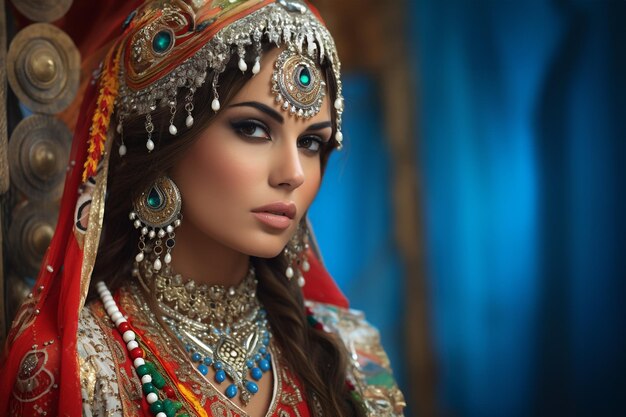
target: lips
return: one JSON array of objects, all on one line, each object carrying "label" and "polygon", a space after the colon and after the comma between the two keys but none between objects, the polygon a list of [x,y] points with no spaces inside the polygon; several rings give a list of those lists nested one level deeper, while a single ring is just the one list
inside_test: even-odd
[{"label": "lips", "polygon": [[256,208],[252,210],[253,215],[263,224],[277,230],[285,230],[289,228],[293,222],[293,220],[296,215],[296,208],[295,204],[291,203],[276,202],[271,204]]},{"label": "lips", "polygon": [[293,219],[296,215],[296,208],[295,204],[291,203],[276,202],[276,203],[269,204],[264,206],[253,209],[252,212],[257,213],[268,213]]}]

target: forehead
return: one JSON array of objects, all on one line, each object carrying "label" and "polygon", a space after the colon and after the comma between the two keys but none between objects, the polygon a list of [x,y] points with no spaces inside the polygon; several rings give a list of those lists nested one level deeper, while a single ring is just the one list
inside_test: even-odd
[{"label": "forehead", "polygon": [[301,122],[330,120],[329,91],[324,72],[314,61],[297,54],[286,52],[284,48],[273,48],[263,54],[260,72],[248,80],[232,99],[232,103],[251,101],[257,101],[267,105],[279,111],[286,119],[297,123]]}]

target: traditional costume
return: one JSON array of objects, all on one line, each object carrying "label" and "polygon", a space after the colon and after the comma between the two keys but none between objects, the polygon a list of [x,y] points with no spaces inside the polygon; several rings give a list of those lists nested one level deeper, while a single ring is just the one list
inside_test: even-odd
[{"label": "traditional costume", "polygon": [[[284,47],[276,63],[270,88],[283,109],[295,117],[308,118],[318,113],[326,88],[317,64],[330,63],[337,93],[333,105],[336,144],[342,146],[341,117],[343,110],[339,61],[333,40],[316,12],[308,3],[292,0],[150,0],[129,15],[84,97],[74,139],[57,228],[32,293],[18,311],[9,334],[0,377],[0,415],[78,416],[83,415],[181,417],[188,416],[245,416],[247,411],[230,400],[236,397],[245,405],[259,390],[259,382],[268,372],[273,375],[274,388],[268,416],[317,416],[319,412],[316,396],[307,396],[271,338],[271,326],[257,297],[254,265],[238,287],[202,286],[176,275],[170,266],[176,226],[180,225],[180,195],[172,181],[165,178],[141,194],[128,218],[141,237],[132,279],[113,294],[102,281],[94,285],[99,298],[85,305],[102,230],[107,185],[108,159],[114,134],[121,138],[116,151],[123,158],[127,151],[123,136],[125,119],[145,116],[146,152],[154,151],[152,113],[159,107],[169,107],[172,115],[167,131],[174,141],[180,127],[174,123],[180,90],[185,90],[186,129],[194,125],[194,92],[206,83],[211,83],[213,111],[220,111],[219,77],[231,59],[236,59],[239,70],[258,73],[262,64],[262,45],[269,42]],[[364,320],[362,313],[349,309],[347,301],[321,263],[310,230],[300,231],[283,251],[289,265],[284,275],[297,280],[303,291],[310,326],[337,335],[343,342],[349,358],[348,381],[369,416],[400,416],[405,402],[393,379],[388,358],[381,347],[378,332]],[[155,304],[146,298],[146,293],[152,293],[161,315],[154,314]]]}]

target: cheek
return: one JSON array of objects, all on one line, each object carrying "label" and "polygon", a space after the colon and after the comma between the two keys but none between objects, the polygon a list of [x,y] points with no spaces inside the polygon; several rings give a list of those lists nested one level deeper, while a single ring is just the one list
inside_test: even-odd
[{"label": "cheek", "polygon": [[180,165],[177,172],[184,201],[184,211],[196,218],[203,213],[209,214],[218,212],[222,218],[230,211],[236,211],[246,204],[245,200],[251,190],[258,186],[258,179],[262,178],[258,161],[251,163],[250,156],[236,143],[236,139],[231,138],[221,139],[217,134],[210,137],[202,137],[194,144]]}]

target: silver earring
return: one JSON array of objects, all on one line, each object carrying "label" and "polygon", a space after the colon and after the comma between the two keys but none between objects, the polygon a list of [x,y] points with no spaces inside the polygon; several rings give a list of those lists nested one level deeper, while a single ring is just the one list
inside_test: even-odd
[{"label": "silver earring", "polygon": [[305,279],[303,273],[309,271],[310,267],[306,254],[309,247],[308,234],[306,224],[300,223],[297,230],[288,243],[283,252],[288,264],[284,274],[290,282],[295,276],[298,284],[302,288],[305,284]]},{"label": "silver earring", "polygon": [[[134,210],[128,215],[136,229],[140,229],[141,234],[138,245],[139,251],[135,258],[136,262],[143,262],[146,252],[151,251],[156,256],[152,268],[157,271],[161,269],[162,265],[161,257],[164,251],[163,261],[168,265],[171,261],[171,251],[175,244],[175,228],[180,226],[182,217],[181,211],[182,201],[179,189],[173,181],[168,176],[161,176],[132,202]],[[150,240],[147,248],[146,237]]]}]

